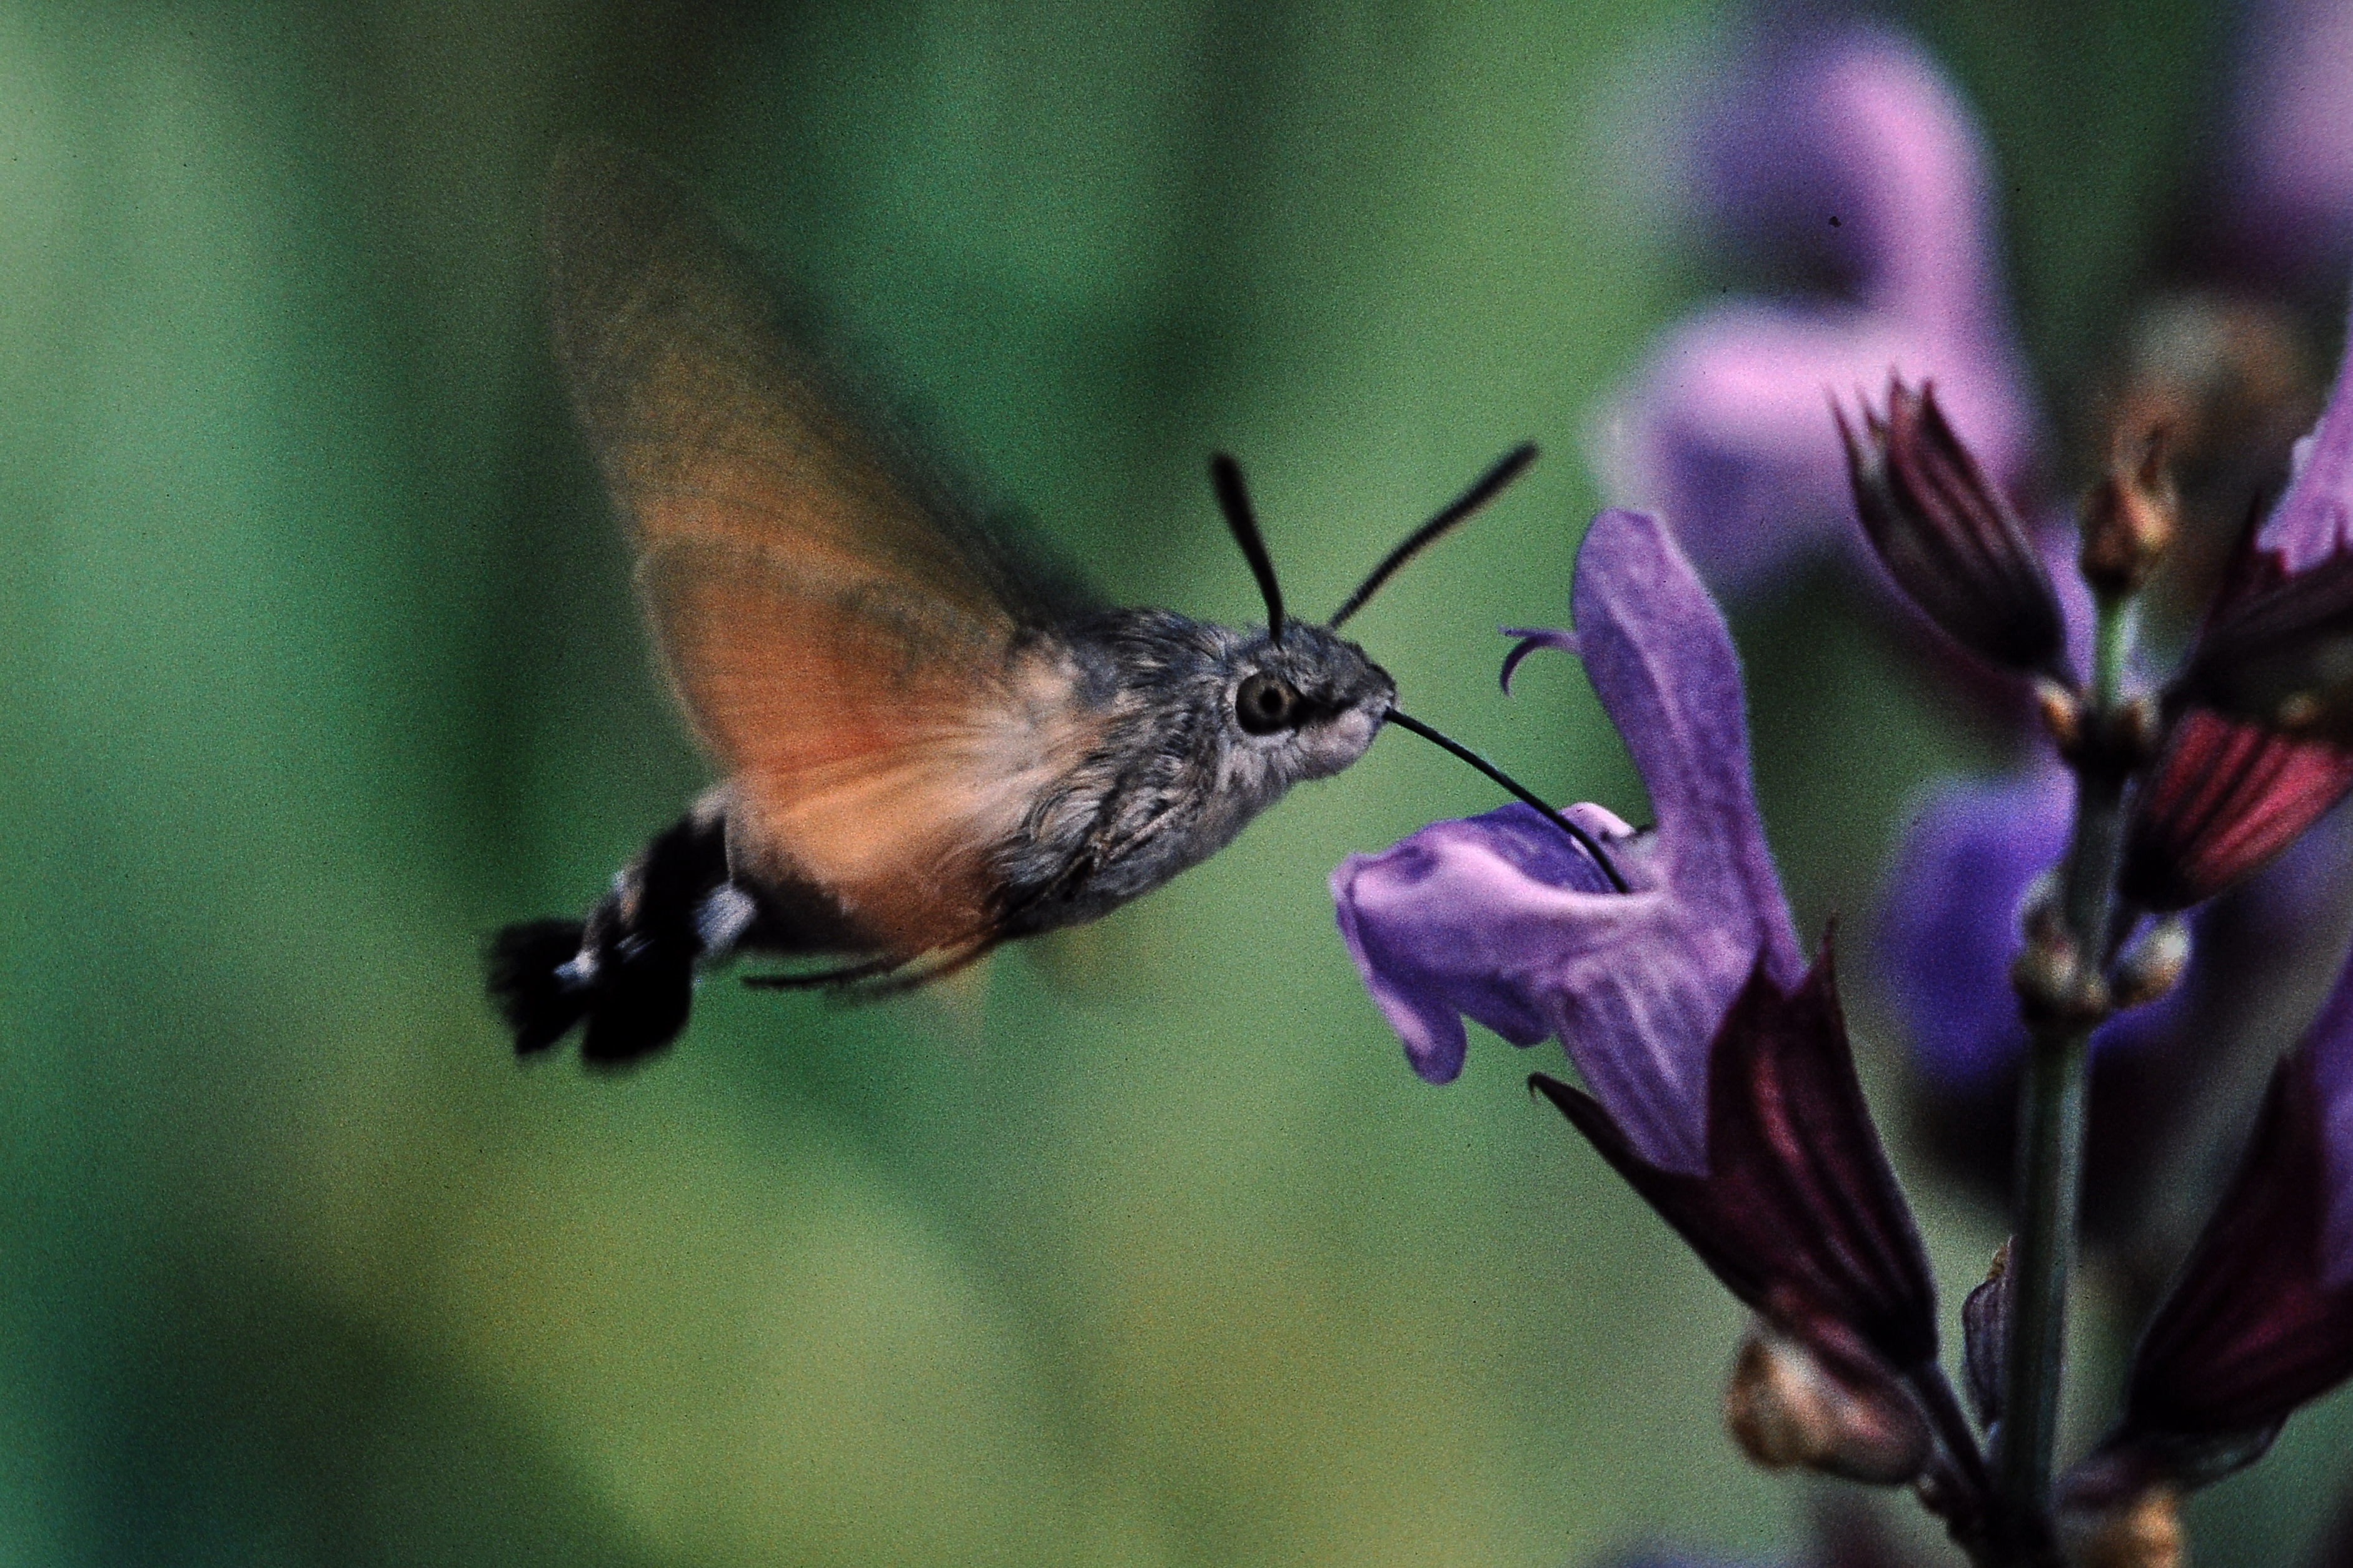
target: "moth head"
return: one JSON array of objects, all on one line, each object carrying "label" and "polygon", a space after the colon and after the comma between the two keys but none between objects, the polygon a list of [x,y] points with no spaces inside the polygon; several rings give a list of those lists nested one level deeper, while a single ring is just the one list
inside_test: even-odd
[{"label": "moth head", "polygon": [[1238,650],[1225,698],[1230,720],[1263,784],[1327,776],[1353,763],[1388,721],[1430,741],[1534,807],[1587,851],[1619,893],[1630,888],[1602,845],[1524,785],[1476,752],[1396,708],[1396,687],[1389,675],[1336,632],[1404,563],[1486,504],[1535,461],[1536,447],[1525,443],[1504,456],[1450,504],[1393,548],[1322,626],[1286,618],[1281,591],[1236,462],[1224,453],[1212,456],[1210,475],[1225,518],[1260,586],[1268,612],[1268,628]]},{"label": "moth head", "polygon": [[1351,764],[1369,747],[1397,698],[1395,681],[1359,647],[1325,627],[1293,621],[1277,642],[1271,633],[1251,638],[1236,660],[1224,696],[1229,721],[1240,733],[1240,745],[1267,757],[1293,781],[1331,776]]},{"label": "moth head", "polygon": [[1351,616],[1409,559],[1484,505],[1533,462],[1537,449],[1525,444],[1504,456],[1457,499],[1389,552],[1323,626],[1287,618],[1278,581],[1238,466],[1230,456],[1217,453],[1211,459],[1211,477],[1221,510],[1259,584],[1268,613],[1267,632],[1243,650],[1227,696],[1233,724],[1261,748],[1279,752],[1292,778],[1325,777],[1351,764],[1366,749],[1394,708],[1397,687],[1388,673],[1335,629]]}]

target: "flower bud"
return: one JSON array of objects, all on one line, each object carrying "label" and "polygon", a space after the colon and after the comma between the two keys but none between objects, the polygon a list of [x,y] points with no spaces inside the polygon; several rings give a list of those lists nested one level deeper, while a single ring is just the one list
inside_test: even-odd
[{"label": "flower bud", "polygon": [[2191,704],[2301,739],[2312,739],[2353,751],[2353,553],[2339,553],[2305,571],[2241,595],[2216,613],[2170,694],[2178,703]]},{"label": "flower bud", "polygon": [[2021,944],[2010,968],[2011,985],[2020,999],[2021,1016],[2032,1024],[2097,1024],[2114,1010],[2107,984],[2067,929],[2059,902],[2059,886],[2055,876],[2046,873],[2031,887],[2020,909]]},{"label": "flower bud", "polygon": [[1963,1305],[1964,1369],[1967,1389],[1981,1425],[1990,1429],[2000,1419],[2008,1363],[2009,1290],[2011,1243],[2006,1239],[1993,1255],[1986,1280],[1969,1293]]},{"label": "flower bud", "polygon": [[2082,510],[2081,571],[2095,595],[2112,601],[2137,592],[2169,545],[2177,528],[2179,500],[2167,463],[2169,432],[2161,426],[2147,434],[2137,462],[2119,451],[2107,472],[2085,498]]},{"label": "flower bud", "polygon": [[2186,1550],[2178,1494],[2173,1489],[2160,1484],[2084,1521],[2069,1521],[2074,1547],[2070,1559],[2081,1568],[2181,1568]]},{"label": "flower bud", "polygon": [[2060,757],[2072,762],[2081,755],[2084,721],[2084,701],[2070,687],[2045,677],[2035,680],[2033,693],[2039,716]]},{"label": "flower bud", "polygon": [[2147,768],[2158,759],[2166,735],[2161,706],[2151,695],[2142,694],[2123,700],[2113,712],[2110,739],[2113,752],[2120,765],[2131,772]]},{"label": "flower bud", "polygon": [[1768,1470],[1803,1467],[1868,1484],[1902,1485],[1918,1476],[1930,1458],[1931,1436],[1915,1401],[1901,1386],[1882,1375],[1839,1376],[1808,1349],[1760,1324],[1753,1324],[1738,1353],[1724,1398],[1727,1432],[1753,1462]]},{"label": "flower bud", "polygon": [[2169,994],[2181,977],[2190,958],[2190,938],[2187,923],[2179,914],[2159,918],[2127,948],[2117,964],[2113,982],[2114,1003],[2120,1009],[2141,1005]]},{"label": "flower bud", "polygon": [[1891,376],[1884,417],[1862,405],[1861,433],[1835,408],[1858,514],[1872,547],[1905,596],[1947,636],[1996,666],[2073,684],[2066,662],[2063,622],[2049,576],[2011,508],[1947,422],[1927,384],[1915,393]]}]

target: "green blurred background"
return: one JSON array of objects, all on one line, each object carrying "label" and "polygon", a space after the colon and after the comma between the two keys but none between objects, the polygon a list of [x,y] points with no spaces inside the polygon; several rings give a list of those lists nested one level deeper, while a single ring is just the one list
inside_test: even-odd
[{"label": "green blurred background", "polygon": [[[1353,977],[1323,890],[1335,861],[1494,796],[1439,756],[1392,740],[1342,780],[1303,791],[1208,866],[1103,924],[1004,953],[968,985],[856,1011],[712,983],[680,1049],[628,1077],[514,1062],[479,994],[478,942],[502,921],[577,910],[705,776],[651,675],[617,540],[555,387],[539,308],[538,185],[563,138],[596,131],[675,161],[835,315],[955,461],[983,474],[1115,599],[1246,621],[1259,611],[1203,479],[1213,447],[1241,454],[1294,599],[1330,604],[1391,541],[1516,439],[1549,447],[1535,476],[1355,623],[1419,713],[1482,744],[1545,791],[1641,814],[1639,788],[1572,665],[1533,666],[1514,702],[1493,692],[1499,625],[1562,621],[1575,539],[1599,497],[1582,455],[1595,409],[1663,321],[1732,283],[1667,221],[1661,141],[1688,71],[1724,47],[1729,15],[1708,4],[511,5],[417,2],[360,7],[0,4],[0,515],[17,563],[0,587],[8,937],[0,952],[0,1563],[1567,1564],[1643,1539],[1763,1556],[1796,1547],[1810,1492],[1744,1468],[1715,1424],[1736,1309],[1520,1082],[1533,1058],[1482,1039],[1453,1089],[1421,1086]],[[2221,15],[2136,0],[2044,10],[2018,0],[1906,14],[1985,110],[2004,174],[2024,331],[2057,393],[2098,354],[2212,105]],[[1905,794],[1943,766],[1994,761],[1820,584],[1744,613],[1766,810],[1807,927],[1862,908]],[[2353,1424],[2324,1414],[2206,1511],[2215,1537],[2317,1484]],[[2000,1224],[1921,1185],[1948,1293],[1967,1288]]]}]

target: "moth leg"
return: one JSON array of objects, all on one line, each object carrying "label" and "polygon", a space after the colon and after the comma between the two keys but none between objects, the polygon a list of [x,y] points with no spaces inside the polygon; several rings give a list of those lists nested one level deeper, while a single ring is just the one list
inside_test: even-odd
[{"label": "moth leg", "polygon": [[750,988],[785,990],[845,985],[882,976],[902,966],[902,960],[887,956],[860,963],[813,971],[758,973],[743,977],[743,984]]},{"label": "moth leg", "polygon": [[983,959],[1007,938],[1002,927],[992,927],[934,950],[913,963],[887,969],[869,976],[852,976],[837,981],[842,987],[836,994],[856,1002],[873,1001],[911,992],[933,982],[957,973]]}]

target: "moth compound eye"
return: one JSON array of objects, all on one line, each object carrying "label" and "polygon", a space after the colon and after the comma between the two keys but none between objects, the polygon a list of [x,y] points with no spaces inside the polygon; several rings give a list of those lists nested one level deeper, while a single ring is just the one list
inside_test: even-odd
[{"label": "moth compound eye", "polygon": [[1295,727],[1300,721],[1303,704],[1296,689],[1276,677],[1262,672],[1249,676],[1239,686],[1233,698],[1237,722],[1248,734],[1263,735]]}]

